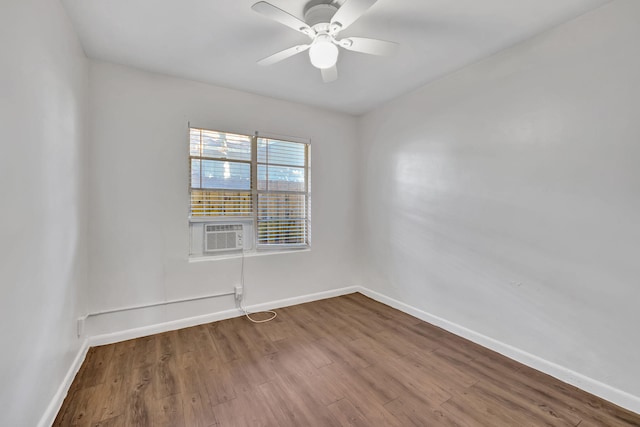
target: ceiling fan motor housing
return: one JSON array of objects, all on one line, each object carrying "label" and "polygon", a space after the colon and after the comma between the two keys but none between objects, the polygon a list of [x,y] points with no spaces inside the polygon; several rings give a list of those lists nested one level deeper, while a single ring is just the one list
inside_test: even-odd
[{"label": "ceiling fan motor housing", "polygon": [[[329,24],[337,9],[333,4],[320,4],[314,5],[310,7],[305,11],[304,18],[306,23],[317,31],[327,31]],[[326,28],[321,29],[315,28],[319,24],[323,24],[323,28],[326,24]]]}]

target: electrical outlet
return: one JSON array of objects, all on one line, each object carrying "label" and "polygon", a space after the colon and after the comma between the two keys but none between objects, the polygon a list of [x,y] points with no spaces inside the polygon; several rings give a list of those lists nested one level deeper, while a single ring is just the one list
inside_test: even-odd
[{"label": "electrical outlet", "polygon": [[243,297],[243,287],[240,285],[236,285],[234,289],[235,297],[236,301],[242,301]]}]

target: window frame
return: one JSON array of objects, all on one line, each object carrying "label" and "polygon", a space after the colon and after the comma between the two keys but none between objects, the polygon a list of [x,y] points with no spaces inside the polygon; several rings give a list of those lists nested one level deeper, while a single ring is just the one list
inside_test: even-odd
[{"label": "window frame", "polygon": [[[196,223],[238,223],[245,224],[250,221],[253,227],[253,247],[249,249],[258,252],[288,252],[294,250],[311,249],[311,140],[256,132],[251,135],[246,133],[217,130],[194,126],[190,122],[188,127],[189,157],[189,182],[188,186],[189,198],[188,218],[189,224]],[[246,190],[204,188],[200,179],[200,187],[192,187],[192,164],[193,159],[230,162],[250,165],[251,215],[193,215],[192,191],[208,191],[224,193],[234,193],[249,192]],[[267,189],[259,191],[259,183],[258,168],[263,165],[267,167],[275,163],[258,162],[258,143],[259,139],[271,140],[304,145],[304,175],[304,191],[294,191],[269,190],[267,181]],[[296,194],[304,197],[304,218],[297,218],[303,222],[304,243],[282,243],[268,244],[260,243],[260,206],[259,202],[260,196],[270,194]],[[231,134],[249,138],[251,143],[250,160],[244,160],[205,156],[203,154],[202,133],[200,139],[199,156],[193,156],[191,150],[191,130],[208,131],[223,134]],[[216,258],[228,256],[228,254],[208,254],[203,256]],[[283,167],[299,167],[301,166],[282,164]],[[199,168],[202,172],[202,162]]]},{"label": "window frame", "polygon": [[[263,249],[294,248],[309,248],[311,237],[311,191],[309,178],[310,176],[310,142],[291,141],[282,137],[270,136],[263,135],[256,132],[255,145],[255,153],[257,159],[258,154],[258,140],[261,139],[287,143],[304,144],[304,165],[300,168],[304,169],[304,190],[300,191],[292,190],[269,190],[267,181],[267,190],[260,190],[258,183],[258,174],[256,173],[256,196],[255,205],[256,249]],[[304,197],[304,218],[295,219],[303,222],[303,228],[305,236],[305,243],[297,243],[263,244],[259,243],[260,229],[259,230],[260,216],[260,209],[259,198],[260,194],[300,195]],[[263,162],[256,159],[256,172],[258,167],[263,164],[266,168],[268,177],[268,167],[272,165],[286,167],[301,167],[291,164]]]}]

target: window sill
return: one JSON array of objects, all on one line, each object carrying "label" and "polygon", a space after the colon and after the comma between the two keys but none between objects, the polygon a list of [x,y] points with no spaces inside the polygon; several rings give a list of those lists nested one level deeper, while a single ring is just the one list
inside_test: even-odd
[{"label": "window sill", "polygon": [[200,217],[199,215],[195,217],[189,217],[188,220],[191,223],[217,223],[215,222],[226,223],[232,222],[236,223],[253,222],[254,218],[251,216],[226,216],[212,217],[204,216]]},{"label": "window sill", "polygon": [[[290,254],[306,252],[310,252],[312,248],[306,247],[308,248],[295,249],[279,250],[259,251],[253,250],[244,252],[244,257],[246,258],[250,257],[265,256],[275,255]],[[188,261],[189,263],[193,263],[224,260],[242,258],[243,254],[240,252],[217,255],[195,256],[189,256]]]}]

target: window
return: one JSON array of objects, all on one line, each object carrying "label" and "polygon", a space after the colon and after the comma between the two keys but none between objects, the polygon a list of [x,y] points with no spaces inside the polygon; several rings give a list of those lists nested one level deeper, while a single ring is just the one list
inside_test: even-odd
[{"label": "window", "polygon": [[243,217],[249,217],[253,216],[252,205],[252,187],[251,183],[252,149],[253,142],[252,137],[192,128],[190,132],[190,174],[191,178],[190,205],[190,217],[222,217],[226,216]]},{"label": "window", "polygon": [[310,145],[306,143],[269,138],[257,135],[251,136],[194,128],[190,128],[189,150],[190,174],[190,223],[215,222],[232,222],[249,224],[254,233],[253,240],[258,249],[278,249],[310,246]]}]

